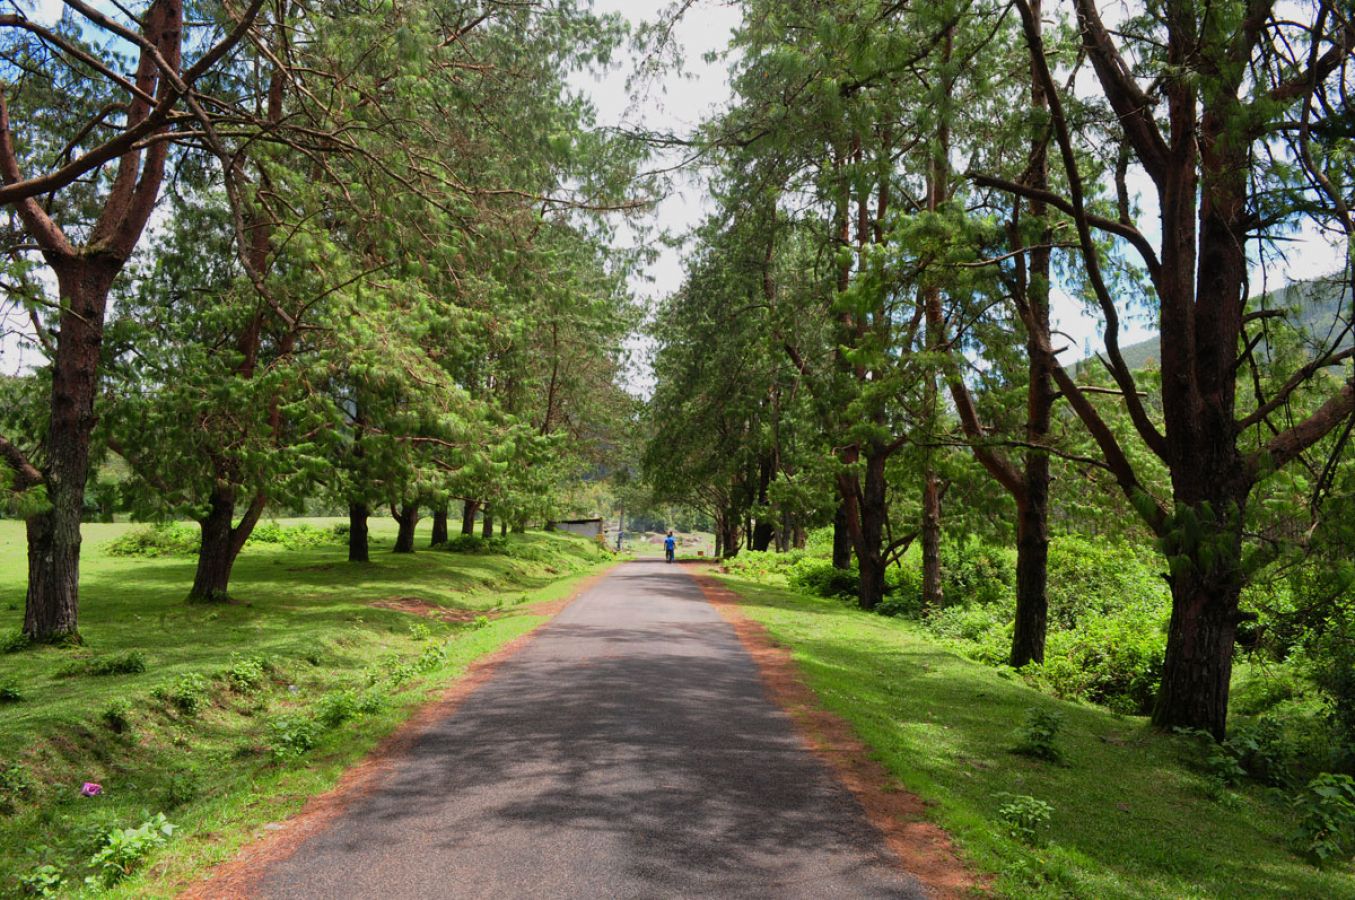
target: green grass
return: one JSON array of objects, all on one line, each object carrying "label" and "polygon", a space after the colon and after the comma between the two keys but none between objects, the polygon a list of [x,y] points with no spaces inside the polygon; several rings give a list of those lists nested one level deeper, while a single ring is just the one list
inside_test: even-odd
[{"label": "green grass", "polygon": [[[908,622],[862,613],[840,603],[732,578],[725,580],[743,597],[743,609],[789,649],[824,706],[846,719],[905,788],[922,796],[977,869],[995,874],[996,891],[1010,897],[1159,898],[1355,898],[1355,871],[1348,864],[1323,871],[1310,865],[1286,845],[1294,820],[1285,797],[1260,786],[1217,793],[1199,768],[1197,748],[1189,739],[1155,733],[1140,719],[1052,699],[1015,680],[944,650]],[[1054,807],[1044,846],[1030,847],[1008,836],[996,814],[1005,794],[1036,796]],[[1067,759],[1063,764],[1047,763],[1009,752],[1031,707],[1061,712],[1064,721],[1057,740]]]},{"label": "green grass", "polygon": [[[183,602],[194,571],[191,557],[114,558],[100,549],[133,525],[86,525],[82,566],[80,631],[85,642],[80,648],[36,648],[0,655],[0,684],[16,686],[24,700],[0,705],[0,897],[16,893],[19,876],[47,863],[63,870],[72,889],[91,871],[86,863],[111,827],[133,827],[162,811],[180,829],[146,868],[111,891],[111,896],[165,896],[260,833],[263,825],[296,812],[307,797],[330,787],[341,773],[412,713],[418,704],[480,657],[545,621],[528,605],[565,596],[580,578],[601,568],[610,559],[582,538],[542,534],[511,536],[507,555],[422,550],[412,556],[392,554],[394,523],[373,520],[371,564],[347,564],[343,544],[290,550],[274,545],[247,548],[234,569],[231,604],[191,605]],[[310,716],[321,697],[340,688],[376,697],[368,714],[321,732],[316,745],[298,761],[279,763],[270,751],[267,724],[283,713]],[[22,524],[0,521],[0,637],[17,634],[22,622],[25,563]],[[371,606],[374,600],[413,597],[491,617],[453,625]],[[173,704],[176,683],[197,674],[206,680],[206,705],[193,716]],[[251,661],[265,663],[264,679],[255,691],[232,689],[225,673],[242,660],[248,677]],[[389,676],[433,647],[445,647],[423,670],[394,685]],[[93,674],[102,669],[124,669],[131,649],[145,657],[144,673]],[[78,793],[86,780],[101,783],[104,795],[89,800]],[[119,734],[107,721],[122,716],[131,727]]]}]

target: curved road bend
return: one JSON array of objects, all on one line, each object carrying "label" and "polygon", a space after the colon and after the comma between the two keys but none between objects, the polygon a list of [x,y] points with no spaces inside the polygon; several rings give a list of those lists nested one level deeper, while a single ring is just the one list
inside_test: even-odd
[{"label": "curved road bend", "polygon": [[635,562],[622,565],[572,604],[443,721],[424,734],[386,780],[263,876],[259,891],[267,898],[629,898],[674,897],[875,898],[924,896],[915,883],[897,867],[854,799],[794,735],[789,719],[765,697],[756,665],[689,576],[665,563]]}]

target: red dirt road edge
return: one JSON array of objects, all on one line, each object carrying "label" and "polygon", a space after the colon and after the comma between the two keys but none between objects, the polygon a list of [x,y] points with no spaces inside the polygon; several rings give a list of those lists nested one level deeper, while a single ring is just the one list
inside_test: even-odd
[{"label": "red dirt road edge", "polygon": [[529,612],[550,617],[546,622],[475,661],[436,698],[421,706],[365,757],[344,772],[332,789],[308,799],[300,812],[282,823],[283,827],[242,847],[235,857],[211,868],[201,879],[189,885],[177,896],[182,900],[235,900],[253,895],[267,868],[290,857],[304,842],[324,829],[354,801],[374,791],[394,769],[395,763],[426,730],[454,713],[464,699],[492,677],[500,664],[524,648],[553,618],[612,571],[615,564],[582,580],[566,598],[531,605]]},{"label": "red dirt road edge", "polygon": [[802,741],[856,797],[871,824],[880,832],[902,866],[934,898],[960,898],[988,892],[987,880],[971,871],[958,857],[948,833],[925,818],[926,806],[920,798],[898,787],[896,779],[879,763],[870,757],[870,749],[856,736],[851,724],[823,708],[797,667],[788,648],[775,643],[765,627],[742,612],[737,594],[706,574],[690,573],[707,599],[734,630],[743,647],[757,663],[769,699],[789,714]]}]

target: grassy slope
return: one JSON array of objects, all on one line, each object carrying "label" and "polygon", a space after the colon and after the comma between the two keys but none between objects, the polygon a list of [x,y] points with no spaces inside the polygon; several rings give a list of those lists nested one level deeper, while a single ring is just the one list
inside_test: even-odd
[{"label": "grassy slope", "polygon": [[[7,799],[0,784],[0,897],[12,894],[16,876],[42,863],[57,864],[78,880],[106,828],[134,826],[160,810],[182,829],[147,874],[127,881],[116,893],[134,897],[172,893],[172,885],[245,843],[262,824],[296,811],[306,797],[330,786],[342,771],[400,723],[429,692],[464,670],[470,662],[545,621],[521,604],[558,598],[605,560],[581,538],[539,534],[512,537],[515,547],[542,559],[531,562],[501,556],[424,551],[411,556],[392,556],[393,524],[374,521],[371,565],[350,566],[341,545],[299,550],[250,546],[236,565],[232,605],[191,606],[182,602],[192,575],[191,558],[117,559],[100,548],[129,525],[87,525],[82,573],[81,629],[87,645],[79,650],[46,648],[0,655],[0,683],[15,681],[27,700],[0,706],[0,770],[17,758],[34,784],[28,795]],[[266,721],[281,712],[306,712],[324,692],[344,688],[366,691],[369,671],[383,677],[398,663],[444,641],[449,651],[446,664],[395,689],[378,687],[387,698],[379,711],[325,733],[304,764],[278,765],[267,753]],[[21,625],[25,566],[21,524],[0,521],[0,635],[12,635]],[[490,611],[502,605],[504,614],[481,627],[449,625],[369,606],[373,600],[412,596],[453,607]],[[176,714],[150,692],[186,673],[201,673],[211,680],[211,705],[195,718]],[[150,667],[141,675],[63,677],[58,672],[75,660],[134,648],[144,651]],[[260,693],[236,694],[215,678],[236,655],[264,657],[275,670]],[[100,722],[100,712],[119,696],[133,701],[133,731],[119,736]],[[94,801],[77,796],[86,780],[101,782],[106,793]],[[430,637],[410,630],[416,621],[428,626]]]},{"label": "grassy slope", "polygon": [[[906,622],[862,613],[832,601],[728,579],[744,600],[744,609],[789,648],[824,705],[846,719],[904,785],[934,805],[935,816],[979,868],[998,874],[997,891],[1012,897],[1162,898],[1253,897],[1355,898],[1355,871],[1318,871],[1287,850],[1284,838],[1294,822],[1283,799],[1264,789],[1245,790],[1219,802],[1208,798],[1205,780],[1192,767],[1193,749],[1184,739],[1157,735],[1141,719],[1118,717],[1098,708],[1057,701],[938,647]],[[1059,741],[1068,756],[1066,765],[1052,765],[1009,753],[1013,733],[1031,706],[1058,710],[1065,718]],[[1006,836],[995,815],[1002,792],[1035,796],[1054,806],[1047,847],[1032,850]]]}]

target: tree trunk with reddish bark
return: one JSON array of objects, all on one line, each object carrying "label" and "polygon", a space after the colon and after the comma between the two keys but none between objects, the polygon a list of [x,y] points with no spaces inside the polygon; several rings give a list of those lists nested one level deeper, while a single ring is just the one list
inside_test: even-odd
[{"label": "tree trunk with reddish bark", "polygon": [[474,535],[476,516],[479,509],[479,503],[474,500],[464,500],[463,507],[461,530],[462,536],[469,536]]},{"label": "tree trunk with reddish bark", "polygon": [[920,534],[922,550],[922,608],[930,610],[940,609],[944,603],[941,552],[941,496],[940,481],[935,471],[929,469],[924,476],[922,512],[923,518]]}]

